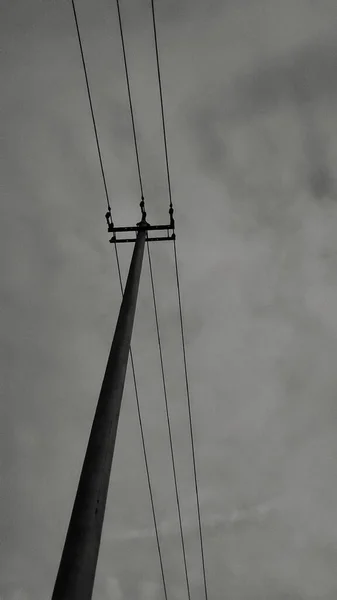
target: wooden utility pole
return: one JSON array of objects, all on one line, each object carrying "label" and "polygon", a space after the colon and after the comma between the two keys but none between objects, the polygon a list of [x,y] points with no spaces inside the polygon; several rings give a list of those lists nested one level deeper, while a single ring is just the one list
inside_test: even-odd
[{"label": "wooden utility pole", "polygon": [[146,227],[140,227],[138,232],[122,302],[92,427],[63,551],[55,585],[52,600],[90,600],[92,595],[109,483],[110,473],[115,444],[133,326],[146,236]]},{"label": "wooden utility pole", "polygon": [[[91,600],[102,530],[111,469],[127,366],[136,307],[144,252],[145,241],[166,240],[174,239],[176,234],[169,235],[169,231],[174,229],[174,221],[171,214],[170,224],[162,226],[150,226],[145,219],[147,213],[143,212],[143,220],[134,227],[114,227],[109,213],[107,213],[108,231],[113,232],[112,243],[125,242],[135,243],[126,285],[97,406],[82,469],[53,593],[52,600]],[[116,239],[116,231],[137,231],[137,239]],[[148,230],[167,230],[167,237],[148,238]]]}]

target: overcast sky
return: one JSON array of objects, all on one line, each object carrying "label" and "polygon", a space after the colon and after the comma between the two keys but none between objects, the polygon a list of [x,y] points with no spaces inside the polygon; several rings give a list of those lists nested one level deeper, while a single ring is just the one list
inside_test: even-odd
[{"label": "overcast sky", "polygon": [[[209,600],[333,600],[337,595],[337,185],[336,177],[337,143],[337,5],[336,0],[157,0],[158,28],[182,290],[209,593]],[[51,596],[120,301],[116,266],[104,220],[105,202],[70,0],[1,0],[3,156],[0,234],[1,288],[1,497],[0,600],[46,600]],[[128,372],[94,592],[94,600],[163,600],[163,594],[132,382]],[[132,225],[139,219],[139,193],[115,2],[106,0],[76,0],[115,223]],[[170,600],[187,600],[182,561],[147,262],[145,257],[133,342],[137,376]],[[152,244],[153,260],[193,600],[204,600],[171,245]],[[149,0],[121,0],[149,222],[166,222],[168,205]],[[119,250],[125,279],[131,248],[123,245]]]}]

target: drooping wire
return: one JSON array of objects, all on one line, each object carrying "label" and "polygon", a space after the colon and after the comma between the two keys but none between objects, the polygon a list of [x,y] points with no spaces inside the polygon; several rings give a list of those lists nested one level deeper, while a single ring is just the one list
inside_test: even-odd
[{"label": "drooping wire", "polygon": [[[154,503],[154,500],[148,462],[144,433],[143,423],[141,413],[137,383],[133,355],[131,347],[130,348],[130,356],[133,379],[136,398],[138,417],[140,428],[141,438],[145,463],[149,491],[156,538],[161,571],[165,600],[167,600],[167,589],[164,571],[163,562],[158,529],[157,520]],[[121,291],[123,296],[123,286],[121,274],[120,263],[116,244],[114,244],[115,248],[118,273]]]},{"label": "drooping wire", "polygon": [[181,541],[187,590],[189,600],[191,600],[190,585],[188,576],[186,552],[183,532],[181,511],[178,488],[174,451],[173,448],[173,442],[167,394],[166,381],[163,360],[162,348],[160,332],[155,289],[151,257],[149,243],[147,240],[147,247],[150,275],[152,292],[156,327],[157,337],[159,352],[163,387],[166,413],[169,437],[170,448],[174,480],[176,500],[178,513],[180,532]]},{"label": "drooping wire", "polygon": [[199,488],[197,472],[193,427],[191,406],[190,391],[187,367],[186,350],[184,329],[183,320],[181,294],[176,245],[176,241],[174,238],[174,252],[176,277],[178,296],[179,312],[181,336],[183,352],[183,356],[185,379],[185,383],[188,409],[191,444],[192,452],[193,468],[196,498],[199,532],[200,546],[201,552],[203,576],[205,596],[206,600],[208,600],[208,589],[206,575],[204,551],[204,546],[202,528],[199,492]]},{"label": "drooping wire", "polygon": [[155,11],[154,4],[154,0],[151,0],[152,14],[152,18],[154,35],[155,47],[156,59],[157,71],[159,90],[162,121],[163,136],[165,152],[165,156],[167,177],[169,197],[169,203],[171,209],[172,207],[172,194],[170,173],[168,156],[167,141],[165,119],[164,106],[162,86],[161,73],[160,66],[158,44]]},{"label": "drooping wire", "polygon": [[120,6],[119,0],[116,0],[120,33],[122,48],[126,80],[128,95],[130,112],[132,124],[134,142],[137,165],[138,173],[141,195],[141,201],[140,205],[142,213],[144,220],[146,217],[144,195],[142,178],[141,174],[140,163],[136,131],[134,116],[133,106],[131,94],[130,82],[127,62],[123,30]]},{"label": "drooping wire", "polygon": [[[170,444],[176,496],[182,547],[188,597],[191,600],[190,592],[190,588],[187,569],[187,563],[182,524],[182,521],[178,488],[172,438],[170,419],[168,405],[166,385],[161,344],[156,300],[153,275],[152,266],[149,248],[149,244],[147,241],[147,246],[151,279],[151,284],[153,297],[156,325],[161,367],[166,412]],[[119,0],[116,0],[119,24],[124,63],[129,102],[130,111],[132,123],[134,142],[137,164],[140,188],[142,199],[141,205],[143,216],[145,211],[144,206],[143,186],[140,165],[137,138],[134,117],[129,75],[128,70],[121,14]],[[170,214],[173,215],[172,203],[170,201]],[[132,365],[133,359],[130,351]]]},{"label": "drooping wire", "polygon": [[[141,434],[142,443],[149,490],[153,517],[157,544],[164,591],[165,600],[167,600],[167,589],[163,566],[162,554],[160,544],[159,535],[153,497],[152,487],[149,470],[144,434],[143,426],[140,408],[138,390],[135,372],[134,362],[132,352],[130,347],[130,355],[136,396],[137,408]],[[103,180],[108,210],[111,212],[111,208],[104,169],[96,124],[87,72],[82,43],[75,3],[71,0],[79,45],[81,54],[83,70],[84,70],[87,91],[90,107],[94,130],[102,177]],[[119,258],[116,243],[115,246],[116,259],[120,284],[122,293],[123,295],[123,287],[122,283]],[[144,204],[142,208],[142,213],[143,211]]]},{"label": "drooping wire", "polygon": [[72,4],[73,12],[77,33],[78,40],[79,44],[83,68],[85,77],[87,92],[90,108],[96,142],[101,172],[104,185],[106,200],[108,209],[111,213],[111,208],[106,179],[104,170],[102,157],[99,140],[95,117],[93,107],[90,89],[88,78],[81,37],[78,21],[76,8],[74,0],[71,0]]},{"label": "drooping wire", "polygon": [[[187,367],[185,339],[182,309],[178,264],[176,242],[174,238],[174,256],[178,297],[180,325],[183,355],[185,382],[189,420],[191,443],[193,465],[198,521],[201,554],[205,597],[208,600],[208,589],[206,575],[203,536],[202,529],[198,480],[196,464],[195,448],[193,428],[189,381]],[[154,0],[151,0],[152,16],[156,58],[157,70],[161,109],[164,146],[170,206],[172,209],[172,194],[168,155],[166,129],[163,97],[161,73],[159,57],[158,42],[155,11]]]}]

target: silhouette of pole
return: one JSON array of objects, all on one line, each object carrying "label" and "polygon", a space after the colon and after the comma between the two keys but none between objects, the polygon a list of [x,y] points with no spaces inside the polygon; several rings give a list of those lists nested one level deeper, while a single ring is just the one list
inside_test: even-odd
[{"label": "silhouette of pole", "polygon": [[96,410],[69,525],[53,593],[52,600],[90,600],[92,595],[104,516],[113,456],[132,333],[146,236],[146,224],[145,219],[140,223],[122,302]]}]

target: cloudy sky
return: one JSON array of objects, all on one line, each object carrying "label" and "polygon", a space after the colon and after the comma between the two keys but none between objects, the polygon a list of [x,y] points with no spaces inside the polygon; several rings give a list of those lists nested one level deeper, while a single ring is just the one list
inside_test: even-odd
[{"label": "cloudy sky", "polygon": [[[333,0],[157,0],[158,27],[179,255],[209,593],[209,600],[332,600],[337,594],[337,186],[335,165],[337,157],[337,3]],[[47,600],[52,591],[120,301],[116,266],[104,220],[105,202],[70,0],[1,0],[3,156],[0,234],[1,288],[1,457],[0,600]],[[94,594],[95,600],[162,600],[163,594],[130,372],[127,379]],[[76,0],[114,217],[118,225],[137,222],[139,193],[115,2],[106,0]],[[148,271],[145,259],[133,343],[138,383],[170,600],[187,599],[183,570]],[[171,245],[153,243],[152,250],[193,600],[204,599],[198,537]],[[166,221],[168,204],[149,0],[121,0],[149,222]],[[132,248],[120,247],[124,279]]]}]

